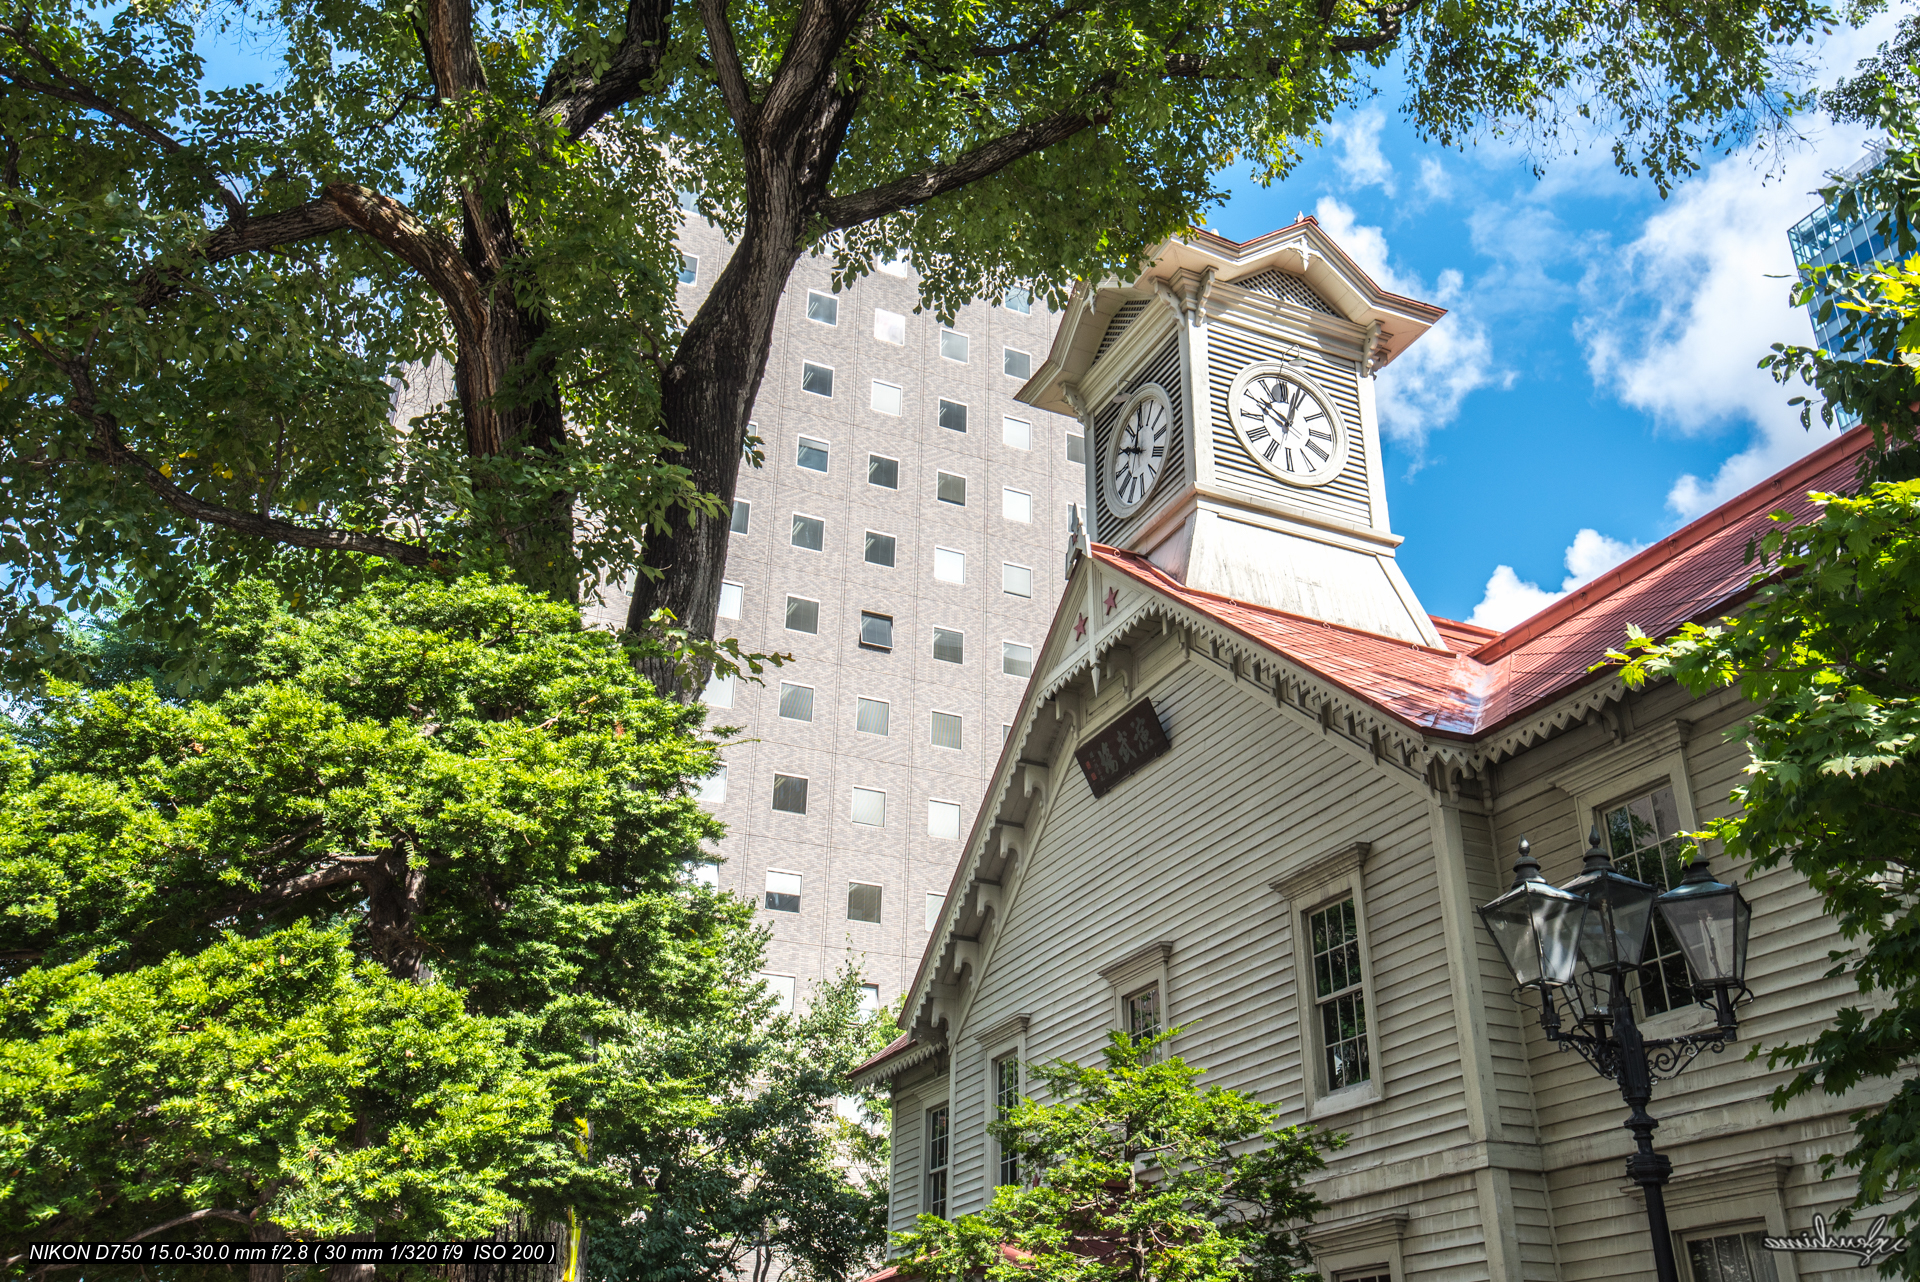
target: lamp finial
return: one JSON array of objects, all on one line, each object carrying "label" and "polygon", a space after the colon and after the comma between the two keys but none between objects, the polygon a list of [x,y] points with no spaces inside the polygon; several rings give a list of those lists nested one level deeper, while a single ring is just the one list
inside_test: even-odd
[{"label": "lamp finial", "polygon": [[1529,840],[1524,836],[1519,839],[1518,848],[1518,858],[1514,866],[1515,879],[1513,885],[1517,888],[1529,881],[1542,880],[1539,863],[1532,855]]},{"label": "lamp finial", "polygon": [[1610,856],[1602,845],[1600,831],[1596,823],[1590,830],[1589,845],[1584,856],[1583,872],[1590,872],[1610,870],[1612,866]]}]

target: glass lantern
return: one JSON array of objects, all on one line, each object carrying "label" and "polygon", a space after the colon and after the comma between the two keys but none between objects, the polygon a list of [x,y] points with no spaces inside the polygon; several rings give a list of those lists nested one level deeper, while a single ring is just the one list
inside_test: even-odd
[{"label": "glass lantern", "polygon": [[1478,910],[1518,985],[1524,988],[1562,986],[1572,982],[1579,957],[1579,943],[1588,906],[1583,897],[1555,887],[1542,878],[1537,861],[1531,857],[1529,841],[1521,839],[1513,884],[1507,891]]}]

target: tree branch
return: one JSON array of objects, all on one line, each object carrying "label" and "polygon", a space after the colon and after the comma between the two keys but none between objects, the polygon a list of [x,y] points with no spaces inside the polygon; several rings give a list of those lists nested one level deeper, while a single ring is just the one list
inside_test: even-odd
[{"label": "tree branch", "polygon": [[590,74],[590,61],[580,54],[557,61],[543,86],[538,108],[541,118],[559,123],[571,137],[579,137],[610,112],[634,98],[658,72],[669,44],[672,0],[628,0],[625,35],[599,75]]},{"label": "tree branch", "polygon": [[447,306],[460,341],[478,351],[484,346],[488,319],[488,304],[484,286],[451,242],[424,224],[403,203],[358,185],[339,183],[327,185],[323,198],[338,210],[346,224],[376,240],[420,273]]},{"label": "tree branch", "polygon": [[[352,227],[339,207],[323,197],[276,213],[254,217],[245,214],[219,227],[198,254],[204,264],[211,265],[245,253],[262,251]],[[176,296],[181,290],[185,274],[177,268],[148,270],[135,301],[143,309],[154,309]]]},{"label": "tree branch", "polygon": [[281,881],[263,889],[260,893],[235,906],[234,912],[256,910],[265,906],[335,885],[364,880],[366,875],[361,866],[336,862],[313,872]]},{"label": "tree branch", "polygon": [[751,98],[740,63],[727,12],[727,0],[698,0],[698,8],[711,51],[714,74],[735,124],[740,131],[747,132],[755,122],[757,109]]}]

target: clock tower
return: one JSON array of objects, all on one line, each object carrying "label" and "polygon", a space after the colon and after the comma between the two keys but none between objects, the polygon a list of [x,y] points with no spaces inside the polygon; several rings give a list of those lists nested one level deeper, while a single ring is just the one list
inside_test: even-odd
[{"label": "clock tower", "polygon": [[1371,376],[1445,315],[1438,307],[1381,290],[1309,216],[1243,245],[1201,230],[1162,246],[1154,265],[1133,281],[1079,286],[1060,324],[1049,356],[1018,396],[1024,402],[1080,418],[1086,433],[1088,532],[1092,539],[1140,554],[1190,588],[1437,648],[1445,645],[1397,566],[1385,499]]}]

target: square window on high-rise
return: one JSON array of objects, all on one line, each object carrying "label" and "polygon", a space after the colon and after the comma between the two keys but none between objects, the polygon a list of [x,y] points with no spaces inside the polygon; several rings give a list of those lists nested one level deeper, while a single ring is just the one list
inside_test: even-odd
[{"label": "square window on high-rise", "polygon": [[938,401],[937,421],[940,428],[964,434],[967,430],[967,408],[965,404],[947,400],[943,398]]},{"label": "square window on high-rise", "polygon": [[962,746],[962,716],[935,711],[931,714],[930,741],[933,746],[959,750]]},{"label": "square window on high-rise", "polygon": [[817,634],[818,628],[819,602],[792,596],[788,596],[786,602],[786,630],[809,634]]},{"label": "square window on high-rise", "polygon": [[1004,417],[1003,422],[1003,444],[1009,447],[1024,450],[1031,449],[1031,422],[1010,417]]},{"label": "square window on high-rise", "polygon": [[791,546],[816,551],[823,551],[824,527],[822,519],[797,513],[792,515]]},{"label": "square window on high-rise", "polygon": [[766,874],[765,906],[768,911],[799,913],[803,878],[800,874],[768,870]]},{"label": "square window on high-rise", "polygon": [[898,461],[884,456],[869,455],[868,484],[891,489],[898,489]]},{"label": "square window on high-rise", "polygon": [[678,275],[679,283],[683,285],[693,285],[697,282],[699,261],[698,257],[681,253],[680,258],[680,269]]},{"label": "square window on high-rise", "polygon": [[1033,651],[1031,646],[1007,641],[1003,643],[1003,674],[1024,678],[1031,677],[1033,664]]},{"label": "square window on high-rise", "polygon": [[938,471],[936,483],[936,496],[938,501],[958,506],[966,506],[967,481],[964,476]]},{"label": "square window on high-rise", "polygon": [[856,706],[856,731],[884,737],[889,736],[890,704],[886,701],[859,697]]},{"label": "square window on high-rise", "polygon": [[812,362],[803,362],[802,392],[829,398],[833,396],[834,371],[832,367]]},{"label": "square window on high-rise", "polygon": [[928,931],[933,930],[938,922],[944,907],[945,895],[940,893],[930,893],[925,895],[925,924]]},{"label": "square window on high-rise", "polygon": [[694,795],[697,802],[707,805],[720,805],[726,801],[727,789],[727,766],[719,765],[701,781],[697,791]]},{"label": "square window on high-rise", "polygon": [[1029,290],[1021,288],[1014,288],[1006,291],[1003,297],[1003,305],[1010,311],[1025,315],[1031,313],[1031,295]]},{"label": "square window on high-rise", "polygon": [[874,337],[879,341],[902,346],[905,341],[905,316],[894,312],[876,308],[874,314]]},{"label": "square window on high-rise", "polygon": [[761,973],[759,978],[771,1000],[774,1012],[780,1014],[790,1014],[794,1012],[795,1005],[796,983],[795,977]]},{"label": "square window on high-rise", "polygon": [[943,358],[966,364],[969,359],[969,340],[967,335],[943,328],[940,339],[940,354]]},{"label": "square window on high-rise", "polygon": [[891,416],[899,416],[902,412],[902,388],[897,385],[874,379],[872,386],[871,408],[876,412]]},{"label": "square window on high-rise", "polygon": [[937,660],[957,664],[964,663],[964,634],[959,631],[935,627],[933,637],[933,657]]},{"label": "square window on high-rise", "polygon": [[781,812],[802,815],[807,813],[808,780],[804,777],[775,774],[772,809]]},{"label": "square window on high-rise", "polygon": [[708,708],[730,709],[734,706],[735,690],[735,679],[733,675],[715,672],[710,677],[701,700]]},{"label": "square window on high-rise", "polygon": [[867,530],[865,538],[865,546],[864,559],[866,563],[886,567],[893,567],[896,563],[896,540],[894,536]]},{"label": "square window on high-rise", "polygon": [[886,652],[891,652],[893,637],[893,620],[891,616],[868,612],[861,612],[859,646],[864,649]]},{"label": "square window on high-rise", "polygon": [[1085,465],[1085,440],[1082,434],[1069,433],[1066,437],[1066,454],[1068,462]]},{"label": "square window on high-rise", "polygon": [[858,825],[880,827],[885,826],[886,806],[886,793],[881,790],[855,787],[852,791],[852,822]]},{"label": "square window on high-rise", "polygon": [[1032,572],[1030,567],[1007,563],[1003,563],[1003,593],[1017,597],[1030,598],[1032,594]]},{"label": "square window on high-rise", "polygon": [[828,326],[837,326],[838,299],[830,294],[809,290],[807,297],[807,319]]},{"label": "square window on high-rise", "polygon": [[1003,518],[1012,521],[1027,523],[1031,521],[1032,513],[1032,496],[1028,493],[1005,487],[1003,491]]},{"label": "square window on high-rise", "polygon": [[810,723],[813,719],[814,689],[808,686],[783,682],[780,687],[778,714],[781,718]]},{"label": "square window on high-rise", "polygon": [[934,577],[939,581],[956,584],[965,584],[965,556],[963,552],[954,549],[936,548],[934,559]]},{"label": "square window on high-rise", "polygon": [[858,1011],[863,1018],[869,1018],[880,1014],[881,1002],[879,985],[874,984],[861,984]]},{"label": "square window on high-rise", "polygon": [[802,436],[797,441],[796,464],[803,469],[824,473],[828,471],[830,448],[828,442]]},{"label": "square window on high-rise", "polygon": [[718,618],[738,620],[742,617],[744,589],[742,584],[731,582],[722,582],[717,613]]},{"label": "square window on high-rise", "polygon": [[876,923],[881,922],[882,890],[880,886],[866,883],[850,882],[847,915],[849,921]]},{"label": "square window on high-rise", "polygon": [[1003,371],[1006,376],[1025,379],[1031,376],[1031,356],[1029,352],[1011,348],[1003,348]]},{"label": "square window on high-rise", "polygon": [[928,836],[940,839],[960,839],[961,806],[957,803],[929,800]]},{"label": "square window on high-rise", "polygon": [[751,505],[749,501],[736,499],[732,504],[730,524],[730,533],[738,535],[746,535],[749,531]]}]

